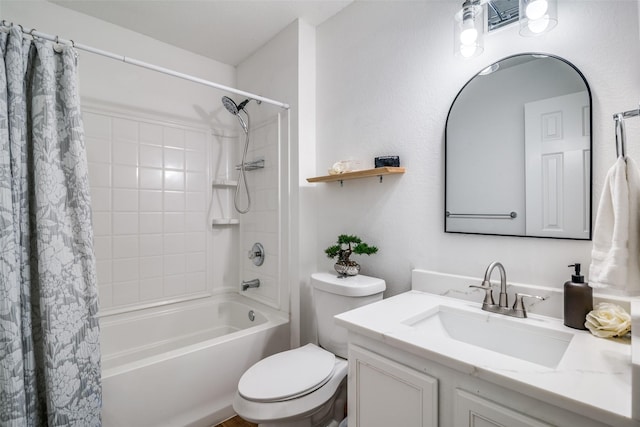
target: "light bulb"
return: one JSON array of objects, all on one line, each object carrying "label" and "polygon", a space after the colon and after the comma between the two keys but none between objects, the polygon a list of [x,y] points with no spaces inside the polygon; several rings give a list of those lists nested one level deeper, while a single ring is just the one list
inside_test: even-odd
[{"label": "light bulb", "polygon": [[527,18],[531,20],[537,20],[543,17],[546,13],[548,9],[548,4],[547,0],[533,0],[527,4],[525,13]]},{"label": "light bulb", "polygon": [[475,53],[477,48],[476,45],[469,45],[464,44],[460,45],[460,53],[462,57],[467,58],[472,57]]},{"label": "light bulb", "polygon": [[550,22],[549,18],[545,16],[545,18],[534,20],[530,20],[527,24],[528,27],[530,31],[534,34],[539,34],[545,32],[549,26]]},{"label": "light bulb", "polygon": [[463,45],[474,45],[478,37],[478,31],[474,28],[470,28],[463,30],[460,34],[460,40]]}]

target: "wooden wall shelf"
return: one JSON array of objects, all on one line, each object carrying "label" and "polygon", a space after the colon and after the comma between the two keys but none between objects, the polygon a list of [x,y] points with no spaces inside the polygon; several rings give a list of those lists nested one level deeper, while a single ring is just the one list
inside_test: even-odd
[{"label": "wooden wall shelf", "polygon": [[381,167],[379,168],[369,169],[343,173],[342,174],[330,175],[308,178],[307,181],[311,183],[320,182],[335,182],[339,181],[341,183],[346,180],[358,179],[379,176],[381,182],[384,175],[403,174],[405,173],[405,167]]}]

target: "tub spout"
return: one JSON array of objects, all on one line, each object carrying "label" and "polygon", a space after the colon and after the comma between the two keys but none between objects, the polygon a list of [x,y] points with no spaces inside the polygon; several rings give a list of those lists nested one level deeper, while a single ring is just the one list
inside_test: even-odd
[{"label": "tub spout", "polygon": [[242,291],[245,291],[250,288],[258,288],[260,285],[260,280],[256,278],[256,279],[251,280],[247,281],[242,280]]}]

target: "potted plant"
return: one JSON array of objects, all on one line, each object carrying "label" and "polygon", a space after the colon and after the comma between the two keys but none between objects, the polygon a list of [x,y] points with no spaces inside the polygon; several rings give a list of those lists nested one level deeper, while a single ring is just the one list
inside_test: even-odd
[{"label": "potted plant", "polygon": [[370,246],[355,235],[349,235],[343,234],[339,236],[336,244],[327,248],[325,252],[329,258],[338,258],[334,266],[340,277],[350,276],[354,276],[358,274],[360,270],[360,265],[354,261],[350,260],[351,254],[364,254],[369,255],[377,253],[378,248],[374,246]]}]

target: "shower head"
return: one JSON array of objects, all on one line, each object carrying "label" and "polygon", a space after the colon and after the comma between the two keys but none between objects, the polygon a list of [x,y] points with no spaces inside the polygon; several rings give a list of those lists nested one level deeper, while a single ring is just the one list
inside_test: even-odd
[{"label": "shower head", "polygon": [[222,96],[222,102],[224,106],[230,113],[234,115],[238,115],[240,111],[244,109],[244,108],[250,100],[251,99],[247,99],[243,101],[238,105],[230,98],[226,96]]}]

